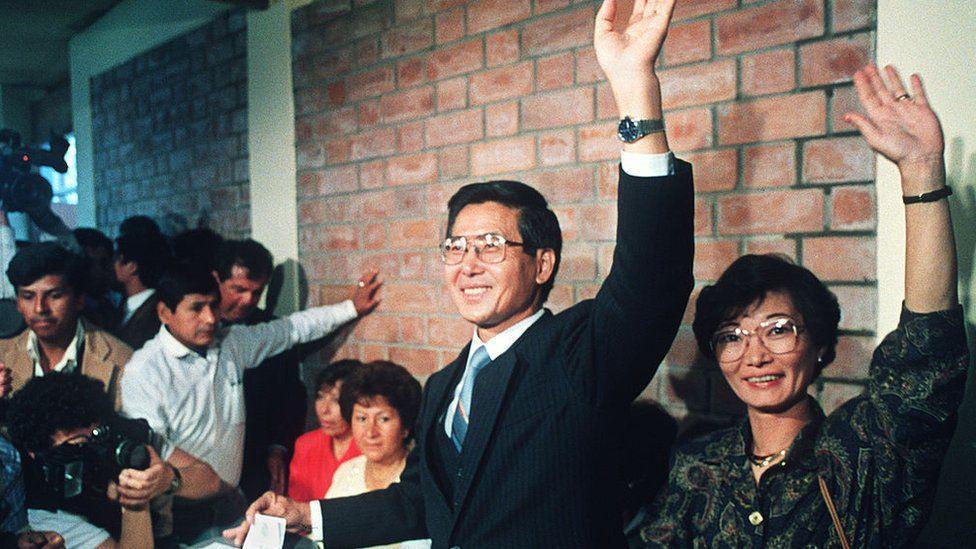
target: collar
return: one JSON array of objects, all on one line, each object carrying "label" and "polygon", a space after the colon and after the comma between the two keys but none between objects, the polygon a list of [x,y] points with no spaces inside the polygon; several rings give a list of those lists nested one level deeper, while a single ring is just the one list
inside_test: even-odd
[{"label": "collar", "polygon": [[494,360],[506,351],[537,321],[541,318],[546,311],[546,308],[540,308],[536,313],[520,321],[489,340],[488,342],[482,342],[477,333],[477,327],[475,327],[468,356],[470,358],[477,349],[483,346],[486,350],[490,359]]},{"label": "collar", "polygon": [[126,298],[125,302],[126,314],[126,321],[140,307],[147,301],[148,301],[155,292],[153,288],[149,288]]},{"label": "collar", "polygon": [[164,352],[174,358],[181,359],[190,355],[196,355],[198,354],[175,338],[168,330],[166,326],[162,324],[158,335]]},{"label": "collar", "polygon": [[[78,353],[85,337],[85,331],[82,322],[78,318],[75,335],[67,347],[61,360],[50,369],[53,371],[60,371],[72,372],[77,366]],[[41,369],[40,364],[40,359],[41,353],[39,347],[37,336],[32,330],[28,330],[28,334],[26,350],[35,368],[35,374]]]}]

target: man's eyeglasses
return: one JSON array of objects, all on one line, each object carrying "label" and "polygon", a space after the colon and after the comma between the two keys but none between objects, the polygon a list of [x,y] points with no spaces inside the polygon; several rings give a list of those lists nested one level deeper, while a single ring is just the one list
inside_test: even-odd
[{"label": "man's eyeglasses", "polygon": [[461,263],[469,246],[473,246],[477,258],[486,263],[499,263],[505,260],[507,246],[525,246],[524,243],[506,240],[502,235],[495,233],[487,233],[482,235],[464,236],[457,236],[446,238],[440,246],[441,260],[448,265],[455,265]]},{"label": "man's eyeglasses", "polygon": [[803,331],[803,327],[790,317],[774,317],[761,322],[755,330],[749,330],[739,327],[731,327],[716,332],[709,342],[718,362],[733,362],[740,359],[744,354],[749,336],[756,335],[767,350],[774,354],[784,354],[793,351],[796,347],[799,335]]}]

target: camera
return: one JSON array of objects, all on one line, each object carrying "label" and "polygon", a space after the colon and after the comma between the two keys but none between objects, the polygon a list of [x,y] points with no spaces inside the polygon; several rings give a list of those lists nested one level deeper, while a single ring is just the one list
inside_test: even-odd
[{"label": "camera", "polygon": [[50,182],[42,176],[32,170],[33,166],[48,166],[61,173],[65,173],[68,167],[64,157],[69,145],[63,136],[51,133],[50,150],[22,146],[20,133],[9,129],[1,129],[0,134],[0,199],[6,212],[25,212],[41,230],[56,236],[62,236],[70,231],[67,226],[50,208],[53,192]]},{"label": "camera", "polygon": [[115,481],[122,470],[127,468],[143,470],[149,467],[150,458],[146,445],[156,444],[158,440],[145,419],[130,419],[114,415],[93,429],[92,434],[77,441],[65,442],[25,459],[25,477],[29,507],[52,510],[70,508],[72,500],[95,499],[104,499],[108,484]]}]

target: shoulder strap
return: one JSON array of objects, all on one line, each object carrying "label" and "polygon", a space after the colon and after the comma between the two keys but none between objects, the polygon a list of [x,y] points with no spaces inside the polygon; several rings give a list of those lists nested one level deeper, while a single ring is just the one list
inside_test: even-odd
[{"label": "shoulder strap", "polygon": [[836,531],[843,549],[849,549],[850,547],[845,534],[840,520],[830,494],[825,481],[822,476],[818,475],[818,481],[821,493],[832,519]]}]

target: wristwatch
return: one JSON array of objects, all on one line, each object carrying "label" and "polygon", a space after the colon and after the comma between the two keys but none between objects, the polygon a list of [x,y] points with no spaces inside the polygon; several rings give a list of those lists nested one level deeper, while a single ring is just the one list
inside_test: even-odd
[{"label": "wristwatch", "polygon": [[181,478],[181,474],[178,468],[170,464],[169,465],[173,472],[174,476],[169,487],[165,493],[168,494],[175,494],[180,488],[182,483]]},{"label": "wristwatch", "polygon": [[665,130],[663,119],[655,119],[633,120],[630,116],[626,116],[620,120],[618,127],[618,136],[620,140],[626,143],[632,143],[651,133],[662,132]]}]

